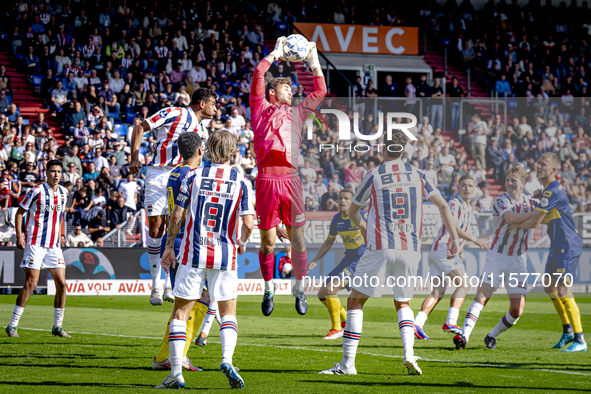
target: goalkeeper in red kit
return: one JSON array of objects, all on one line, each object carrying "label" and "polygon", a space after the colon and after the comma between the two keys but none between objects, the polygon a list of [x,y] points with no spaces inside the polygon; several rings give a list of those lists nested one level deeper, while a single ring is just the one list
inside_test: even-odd
[{"label": "goalkeeper in red kit", "polygon": [[298,313],[304,315],[308,309],[302,285],[302,277],[306,274],[307,254],[304,236],[305,212],[302,185],[298,174],[297,163],[302,141],[302,128],[305,118],[320,105],[326,94],[326,84],[319,62],[315,43],[309,42],[309,51],[304,60],[309,64],[314,76],[314,92],[307,96],[299,106],[291,107],[292,94],[291,81],[287,78],[274,78],[265,85],[265,74],[275,60],[284,59],[283,46],[286,38],[280,36],[273,51],[258,64],[253,77],[250,100],[252,127],[254,135],[254,146],[259,174],[256,180],[256,210],[261,238],[261,248],[259,252],[260,267],[265,283],[265,291],[262,304],[262,313],[268,317],[274,309],[273,297],[275,288],[273,281],[274,256],[273,251],[277,234],[277,227],[281,222],[286,226],[287,234],[292,246],[292,262],[295,284],[292,288],[292,293],[296,299],[295,306]]}]

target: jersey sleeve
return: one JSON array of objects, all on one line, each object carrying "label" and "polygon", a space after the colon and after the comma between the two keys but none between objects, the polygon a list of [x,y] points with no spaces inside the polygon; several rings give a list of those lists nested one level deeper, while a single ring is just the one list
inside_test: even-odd
[{"label": "jersey sleeve", "polygon": [[448,204],[453,217],[456,222],[456,224],[459,220],[459,214],[460,210],[459,207],[460,207],[459,203],[456,199],[452,199]]},{"label": "jersey sleeve", "polygon": [[264,59],[259,62],[254,72],[251,87],[251,94],[249,99],[251,110],[251,114],[258,113],[262,112],[265,108],[271,105],[265,98],[265,75],[271,66],[271,64],[268,60]]},{"label": "jersey sleeve", "polygon": [[353,198],[353,203],[359,206],[363,206],[369,198],[371,193],[372,188],[371,187],[373,183],[374,177],[372,173],[370,172],[363,178],[358,189],[357,189]]},{"label": "jersey sleeve", "polygon": [[367,223],[367,213],[365,211],[361,210],[360,209],[360,213],[364,221]]},{"label": "jersey sleeve", "polygon": [[434,186],[427,178],[425,173],[421,171],[418,171],[419,174],[423,181],[423,195],[426,201],[427,200],[436,195],[440,195],[441,194],[437,187]]},{"label": "jersey sleeve", "polygon": [[536,208],[538,210],[547,213],[551,211],[551,209],[557,207],[562,201],[562,200],[557,190],[545,190],[543,193],[539,203]]},{"label": "jersey sleeve", "polygon": [[173,122],[180,116],[181,116],[181,112],[180,108],[174,107],[169,107],[161,110],[155,114],[145,120],[150,125],[153,130],[164,125],[169,124]]},{"label": "jersey sleeve", "polygon": [[338,236],[337,235],[337,226],[338,218],[340,215],[338,212],[333,218],[330,224],[329,232],[329,236],[334,237]]},{"label": "jersey sleeve", "polygon": [[40,191],[38,188],[34,188],[30,190],[29,190],[25,197],[21,202],[20,205],[23,209],[28,211],[30,209],[31,205],[35,203],[37,201]]},{"label": "jersey sleeve", "polygon": [[195,173],[191,171],[191,172],[187,173],[181,182],[181,186],[177,196],[175,204],[185,210],[190,203],[190,200],[193,184],[195,177]]},{"label": "jersey sleeve", "polygon": [[242,193],[241,194],[241,199],[239,209],[239,216],[250,215],[254,215],[255,213],[253,201],[252,189],[249,181],[243,180],[241,182]]},{"label": "jersey sleeve", "polygon": [[512,209],[510,207],[508,198],[504,195],[500,195],[502,196],[497,196],[494,201],[493,208],[494,214],[503,217],[503,215],[507,212],[512,212]]}]

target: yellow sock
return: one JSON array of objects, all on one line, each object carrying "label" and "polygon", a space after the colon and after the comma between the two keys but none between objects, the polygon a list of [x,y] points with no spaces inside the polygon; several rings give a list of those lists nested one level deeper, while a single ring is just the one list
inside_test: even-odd
[{"label": "yellow sock", "polygon": [[562,300],[559,298],[558,293],[557,291],[554,292],[549,294],[549,295],[558,314],[561,321],[562,325],[566,325],[570,324],[570,321],[568,316],[564,305]]},{"label": "yellow sock", "polygon": [[347,319],[347,312],[345,308],[341,306],[340,313],[340,317],[341,323],[346,323]]},{"label": "yellow sock", "polygon": [[337,295],[327,295],[326,300],[326,304],[330,317],[332,326],[331,329],[337,330],[341,330],[340,319],[340,311],[342,307],[340,300]]},{"label": "yellow sock", "polygon": [[168,359],[170,355],[168,342],[170,323],[171,323],[172,315],[171,316],[168,321],[167,327],[163,338],[163,342],[159,351],[155,359],[156,362],[162,362]]},{"label": "yellow sock", "polygon": [[573,332],[576,334],[580,333],[583,331],[579,309],[577,304],[573,296],[569,294],[569,296],[562,298],[561,299],[566,311],[566,313],[570,321],[573,328]]},{"label": "yellow sock", "polygon": [[203,324],[204,319],[208,309],[208,305],[197,300],[189,316],[187,323],[187,330],[186,334],[187,340],[183,352],[183,358],[187,356],[187,353],[195,337]]}]

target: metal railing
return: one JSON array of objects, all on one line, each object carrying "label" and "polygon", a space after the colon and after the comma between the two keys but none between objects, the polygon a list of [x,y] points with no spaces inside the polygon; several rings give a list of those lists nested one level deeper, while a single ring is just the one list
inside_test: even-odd
[{"label": "metal railing", "polygon": [[[403,102],[414,101],[417,102],[413,105],[419,105],[419,111],[418,122],[416,126],[417,128],[423,117],[423,98],[417,97],[375,97],[373,100],[373,114],[375,120],[379,119],[378,116],[378,112],[380,112],[378,106],[378,101],[401,101]],[[396,111],[399,112],[405,112],[403,111]],[[381,112],[387,112],[386,110]]]},{"label": "metal railing", "polygon": [[144,223],[142,209],[132,215],[129,219],[120,224],[118,228],[113,229],[103,237],[104,245],[106,247],[140,247],[145,246],[144,238],[145,238],[143,229]]},{"label": "metal railing", "polygon": [[[459,128],[462,129],[464,124],[464,103],[468,102],[473,103],[478,103],[492,106],[491,107],[491,113],[498,113],[498,107],[500,103],[504,108],[504,124],[507,124],[508,117],[508,113],[507,102],[503,100],[483,98],[469,98],[467,99],[461,99],[460,102],[459,125]],[[496,110],[492,107],[496,105]]]}]

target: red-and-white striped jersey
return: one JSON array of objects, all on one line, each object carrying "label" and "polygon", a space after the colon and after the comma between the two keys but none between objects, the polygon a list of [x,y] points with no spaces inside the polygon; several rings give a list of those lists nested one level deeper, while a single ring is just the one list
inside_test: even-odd
[{"label": "red-and-white striped jersey", "polygon": [[185,231],[179,251],[179,262],[184,265],[190,264],[194,268],[229,270],[237,270],[237,242],[239,223],[239,216],[255,214],[252,189],[249,181],[242,176],[237,170],[228,165],[213,164],[192,170],[185,175],[176,202],[177,206],[188,209],[187,214]]},{"label": "red-and-white striped jersey", "polygon": [[371,201],[368,212],[367,233],[367,238],[366,242],[370,250],[391,249],[420,251],[421,244],[423,217],[423,199],[428,199],[441,192],[428,182],[424,172],[400,160],[393,160],[383,164],[366,174],[356,192],[353,203],[362,207],[371,196]]},{"label": "red-and-white striped jersey", "polygon": [[177,141],[180,135],[185,132],[197,132],[200,136],[204,145],[209,133],[201,121],[199,122],[195,113],[190,107],[186,108],[176,107],[169,107],[161,110],[147,119],[146,120],[152,129],[157,129],[156,141],[153,152],[153,159],[150,166],[175,166],[181,163],[182,159],[178,147]]},{"label": "red-and-white striped jersey", "polygon": [[59,247],[61,225],[66,206],[68,191],[65,187],[58,185],[58,190],[55,192],[51,189],[47,182],[30,189],[29,191],[21,202],[20,206],[27,211],[26,221],[25,223],[27,244],[37,246],[49,248],[54,248]]},{"label": "red-and-white striped jersey", "polygon": [[[470,234],[470,223],[473,210],[472,206],[468,203],[460,196],[456,197],[448,202],[452,215],[458,227],[462,229],[466,233]],[[431,246],[431,251],[447,251],[447,246],[449,242],[450,236],[449,232],[444,223],[443,223],[437,236]],[[459,251],[461,251],[466,240],[460,237],[459,246]]]},{"label": "red-and-white striped jersey", "polygon": [[510,231],[508,230],[509,224],[503,217],[506,212],[525,213],[533,211],[536,203],[523,193],[519,202],[510,197],[507,192],[495,198],[493,206],[493,225],[494,231],[490,249],[499,253],[511,256],[516,255],[521,255],[528,250],[528,239],[529,229],[514,228]]}]

